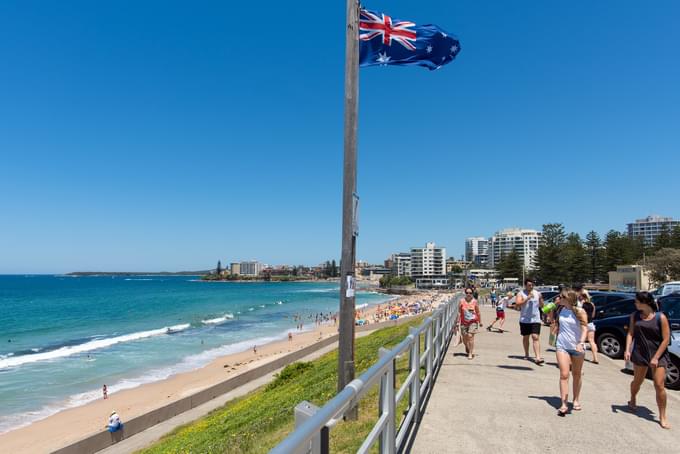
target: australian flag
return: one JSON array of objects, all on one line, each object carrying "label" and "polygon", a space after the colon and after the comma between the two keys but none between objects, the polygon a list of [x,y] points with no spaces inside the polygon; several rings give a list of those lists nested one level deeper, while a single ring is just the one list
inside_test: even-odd
[{"label": "australian flag", "polygon": [[437,69],[454,60],[460,51],[460,43],[456,38],[435,25],[417,25],[413,22],[397,20],[385,14],[375,13],[361,8],[360,17],[360,66],[387,65],[415,65],[427,67],[431,70]]}]

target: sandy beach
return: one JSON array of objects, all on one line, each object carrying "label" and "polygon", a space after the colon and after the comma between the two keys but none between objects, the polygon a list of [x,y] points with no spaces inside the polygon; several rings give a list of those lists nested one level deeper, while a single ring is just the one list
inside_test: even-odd
[{"label": "sandy beach", "polygon": [[[138,416],[231,378],[287,354],[314,344],[321,340],[337,334],[337,327],[331,322],[303,332],[291,330],[292,338],[257,346],[256,351],[252,349],[242,352],[218,358],[203,368],[172,376],[164,380],[110,394],[107,400],[99,399],[78,407],[67,409],[24,427],[0,434],[0,442],[3,452],[22,453],[50,452],[75,442],[89,435],[102,431],[112,410],[116,410],[124,422]],[[435,307],[443,296],[432,293],[421,293],[416,295],[403,296],[389,303],[406,307],[421,302],[433,303]],[[378,305],[361,310],[360,316],[371,321],[378,319],[377,313]],[[385,309],[385,303],[381,308],[382,313]]]}]

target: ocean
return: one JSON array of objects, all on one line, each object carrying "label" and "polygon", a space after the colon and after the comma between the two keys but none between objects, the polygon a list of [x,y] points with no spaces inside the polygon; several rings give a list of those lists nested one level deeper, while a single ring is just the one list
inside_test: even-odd
[{"label": "ocean", "polygon": [[[25,425],[66,408],[77,406],[101,397],[102,384],[107,384],[110,393],[166,378],[174,374],[199,368],[220,356],[245,350],[274,340],[283,339],[296,327],[295,315],[302,315],[306,329],[313,328],[315,314],[336,312],[339,304],[338,283],[203,282],[193,276],[102,276],[80,277],[41,276],[0,276],[0,433]],[[381,304],[390,298],[384,295],[368,292],[357,292],[357,306]]]}]

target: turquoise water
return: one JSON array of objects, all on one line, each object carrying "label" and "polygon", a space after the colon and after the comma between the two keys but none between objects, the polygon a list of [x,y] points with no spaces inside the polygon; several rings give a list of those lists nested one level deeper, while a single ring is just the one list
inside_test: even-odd
[{"label": "turquoise water", "polygon": [[[283,338],[296,327],[295,314],[302,315],[306,328],[313,327],[315,314],[336,312],[338,305],[338,285],[331,283],[271,283],[199,282],[196,277],[178,276],[82,277],[50,276],[0,276],[0,433],[54,413],[101,397],[102,384],[107,383],[110,393],[169,377],[176,373],[199,368],[219,356],[248,349],[255,345]],[[359,291],[356,305],[381,303],[387,299],[384,295]]]}]

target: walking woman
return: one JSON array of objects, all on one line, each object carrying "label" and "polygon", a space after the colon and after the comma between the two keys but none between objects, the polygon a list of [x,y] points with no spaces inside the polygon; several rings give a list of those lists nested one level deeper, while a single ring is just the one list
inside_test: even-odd
[{"label": "walking woman", "polygon": [[561,405],[558,411],[558,416],[565,416],[568,412],[569,375],[571,370],[573,385],[573,399],[572,410],[581,411],[580,395],[582,380],[582,370],[584,359],[585,342],[587,335],[587,315],[578,305],[578,294],[572,290],[567,290],[562,292],[559,302],[559,306],[555,315],[554,333],[556,337],[556,356],[560,374],[559,384]]},{"label": "walking woman", "polygon": [[596,308],[590,297],[589,293],[585,289],[581,291],[580,297],[581,301],[581,306],[586,313],[588,322],[587,329],[587,341],[590,347],[592,354],[592,363],[599,364],[598,357],[598,349],[595,340],[595,326],[593,322],[596,310]]},{"label": "walking woman", "polygon": [[473,292],[472,288],[466,288],[465,293],[465,297],[459,301],[459,314],[460,330],[469,360],[474,359],[474,336],[482,325],[481,320],[480,311],[477,300],[473,298]]},{"label": "walking woman", "polygon": [[670,358],[667,348],[670,342],[670,327],[666,315],[659,311],[652,295],[648,292],[637,292],[635,298],[635,306],[637,311],[631,315],[628,333],[626,340],[625,360],[630,361],[634,364],[634,377],[630,387],[630,400],[627,405],[633,410],[637,410],[636,399],[642,383],[646,376],[648,368],[652,368],[652,374],[656,395],[656,399],[659,411],[659,421],[662,428],[671,429],[666,417],[666,406],[667,400],[664,382],[666,371]]}]

